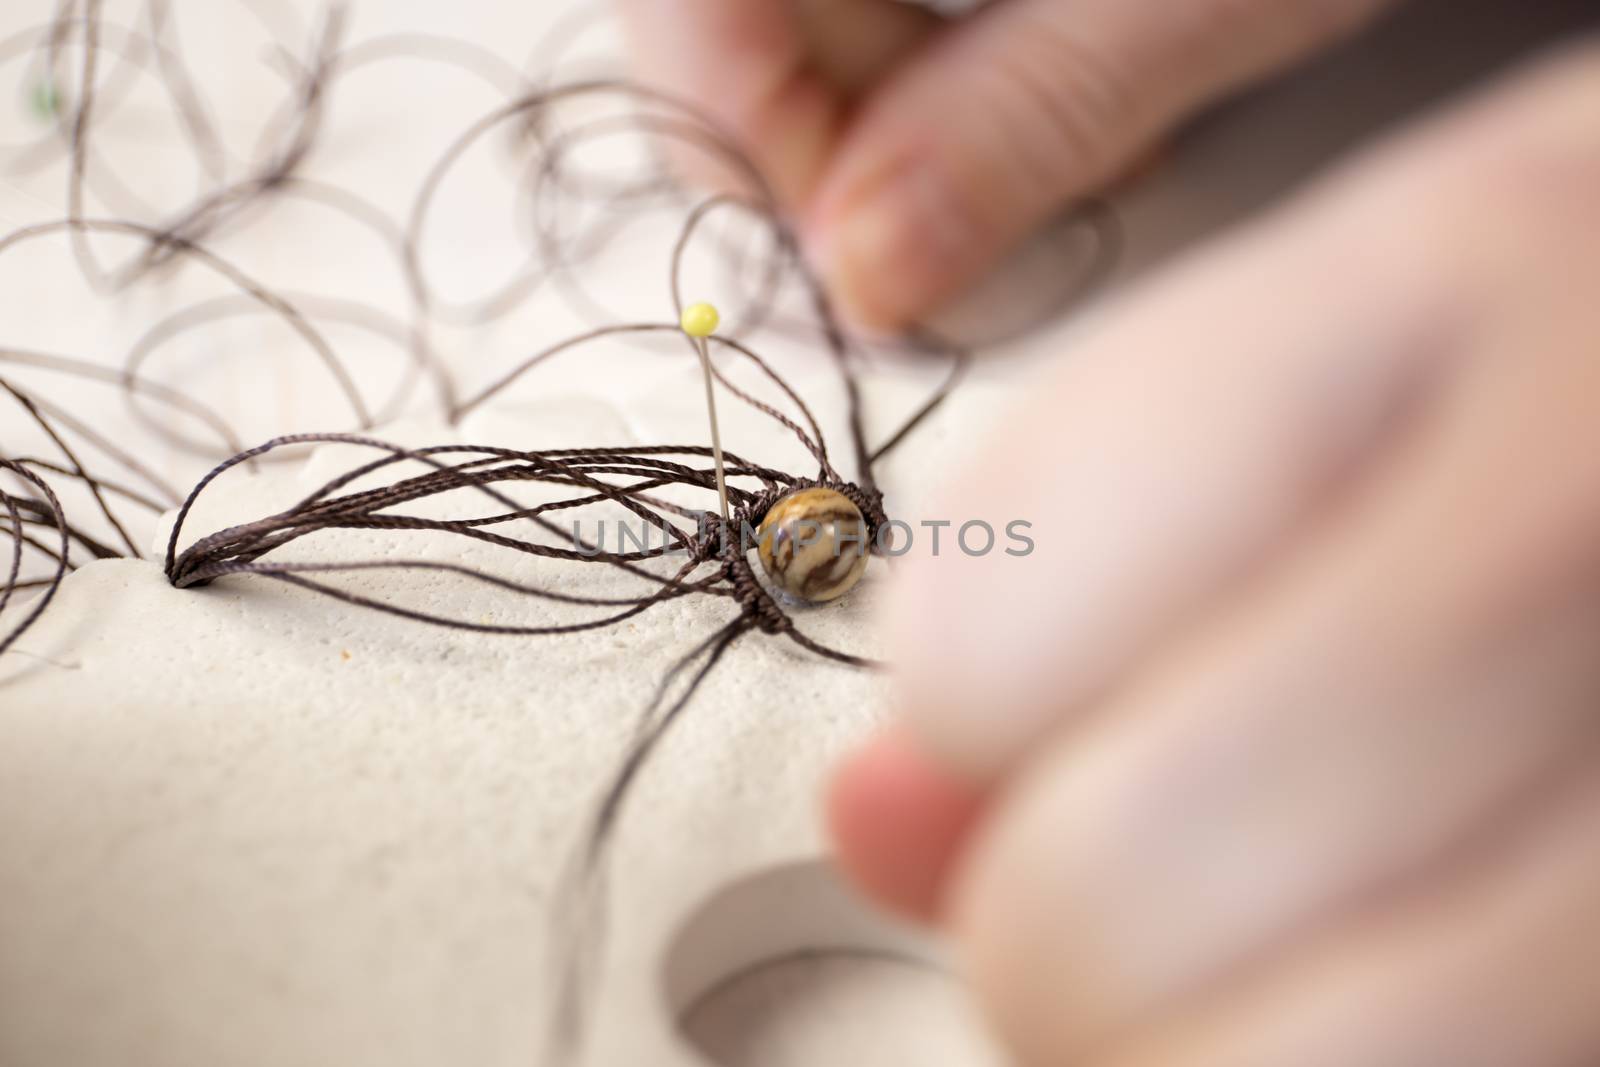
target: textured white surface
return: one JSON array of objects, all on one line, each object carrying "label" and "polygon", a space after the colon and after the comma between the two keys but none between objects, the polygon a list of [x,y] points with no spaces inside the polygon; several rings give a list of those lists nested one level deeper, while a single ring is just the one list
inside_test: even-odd
[{"label": "textured white surface", "polygon": [[[5,715],[0,781],[27,802],[0,810],[6,861],[0,868],[0,1047],[18,1064],[528,1063],[535,1057],[544,1014],[550,895],[576,835],[663,669],[731,614],[725,602],[672,601],[612,631],[558,638],[482,638],[389,618],[258,579],[223,580],[204,590],[172,590],[153,561],[109,561],[74,573],[51,612],[0,669]],[[594,1023],[595,1063],[694,1063],[676,1036],[663,971],[684,918],[730,884],[821,855],[813,806],[827,765],[876,721],[883,681],[755,633],[737,644],[640,782],[615,847],[610,951]],[[190,519],[196,534],[270,511],[347,466],[353,449],[325,448],[308,462],[230,481]],[[772,953],[872,945],[852,920],[784,932],[816,918],[823,890],[802,887],[775,900],[762,932]],[[463,619],[537,624],[549,609],[517,603],[508,618],[503,597],[458,583],[417,580],[399,590],[409,605]],[[870,613],[886,569],[882,563],[846,602],[799,615],[807,633],[838,647],[874,652]],[[498,574],[598,595],[632,593],[642,583],[610,569],[531,559]],[[689,402],[620,414],[593,400],[584,418],[668,435],[701,418]],[[531,404],[469,423],[467,438],[492,443],[496,423],[552,425],[565,414]],[[347,558],[385,555],[383,535],[351,531],[312,550]],[[867,981],[907,1012],[926,980],[890,971]],[[995,394],[981,385],[965,393],[951,424],[982,425]],[[932,426],[911,472],[959,452],[958,439]],[[689,984],[681,1007],[752,961],[734,960]],[[748,428],[737,440],[759,456],[783,443]],[[401,439],[443,441],[447,430],[412,426]],[[393,576],[351,587],[394,592]],[[469,565],[485,553],[468,549],[452,557]],[[710,952],[694,938],[678,952]]]},{"label": "textured white surface", "polygon": [[[74,574],[47,618],[0,667],[0,1060],[7,1067],[533,1064],[545,1005],[547,908],[559,865],[662,667],[713,629],[726,606],[670,603],[617,630],[564,639],[481,638],[405,623],[252,579],[175,592],[152,562],[103,562]],[[934,1062],[930,1047],[901,1044],[908,1020],[950,1004],[932,979],[890,964],[777,964],[701,998],[723,973],[801,948],[865,948],[873,939],[817,879],[816,789],[827,765],[882,714],[883,682],[754,634],[737,645],[638,786],[615,849],[612,934],[597,1022],[597,1063],[672,1065],[701,1062],[674,1032],[674,1010],[690,1009],[695,1039],[734,1065],[859,1062]],[[1265,198],[1355,132],[1509,46],[1533,16],[1488,17],[1480,3],[1440,5],[1341,60],[1242,105],[1179,148],[1171,168],[1125,198],[1135,268]],[[697,384],[681,352],[618,346],[603,358],[563,361],[454,432],[418,420],[384,432],[405,442],[464,440],[528,447],[703,439]],[[406,71],[355,84],[322,164],[399,215],[438,146],[495,100],[459,73]],[[159,288],[95,303],[76,281],[64,247],[0,261],[1,340],[114,364],[145,328],[185,300]],[[285,206],[272,223],[226,236],[225,249],[275,285],[405,306],[393,263],[310,208]],[[216,345],[262,358],[190,367],[227,399],[251,441],[282,429],[348,425],[305,359],[275,330],[244,322],[207,335]],[[449,32],[516,56],[565,5],[411,2],[356,5],[352,39],[392,29]],[[248,146],[251,115],[278,90],[228,5],[182,4],[202,78],[239,109],[225,118]],[[884,472],[892,508],[913,518],[940,470],[1009,403],[1003,385],[974,384]],[[503,205],[467,194],[437,255],[454,293],[480,291],[504,272]],[[467,383],[482,382],[532,348],[579,325],[570,309],[547,302],[531,317],[476,335],[445,331],[440,341]],[[337,451],[226,484],[195,518],[195,533],[281,504],[341,461]],[[661,246],[640,240],[636,268],[612,267],[588,286],[628,312],[662,317]],[[881,564],[847,603],[803,615],[808,632],[848,649],[874,648],[870,612],[885,576]],[[158,199],[185,163],[156,122],[121,128],[123,159]],[[60,170],[6,178],[0,225],[60,215]],[[725,406],[724,435],[731,449],[796,468],[796,448],[749,413]],[[931,372],[888,371],[868,381],[874,426],[889,427],[931,382]],[[416,603],[470,615],[495,610],[487,593],[422,579],[394,591]],[[837,386],[802,353],[786,364],[842,449]],[[1062,347],[1069,323],[1032,337],[979,377],[1014,380]],[[601,592],[627,583],[604,567],[572,570],[530,559],[520,573]],[[153,443],[147,454],[184,485],[205,467]],[[792,869],[801,874],[723,914],[728,893]],[[383,552],[382,537],[350,533],[324,547],[349,556]],[[46,0],[7,0],[5,20],[21,26],[48,16]],[[109,399],[101,428],[134,441],[140,429]],[[954,1039],[937,1047],[957,1067],[983,1055]],[[371,367],[392,366],[392,350],[374,345]],[[7,142],[25,118],[6,115]]]}]

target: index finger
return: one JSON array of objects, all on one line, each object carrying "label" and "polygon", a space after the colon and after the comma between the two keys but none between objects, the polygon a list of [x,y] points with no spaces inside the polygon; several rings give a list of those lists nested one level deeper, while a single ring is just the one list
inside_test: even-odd
[{"label": "index finger", "polygon": [[923,9],[877,0],[691,0],[673,4],[656,0],[619,0],[618,7],[636,73],[643,82],[688,100],[739,138],[784,202],[793,205],[805,201],[817,183],[842,128],[849,99],[916,45],[939,19]]}]

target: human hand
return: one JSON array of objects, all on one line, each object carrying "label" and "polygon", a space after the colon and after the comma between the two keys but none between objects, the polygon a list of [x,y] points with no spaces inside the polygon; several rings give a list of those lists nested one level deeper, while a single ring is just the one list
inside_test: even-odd
[{"label": "human hand", "polygon": [[908,558],[892,626],[906,726],[845,769],[832,800],[845,865],[885,900],[948,926],[998,1029],[1023,1063],[1123,1067],[1566,1067],[1600,1058],[1600,393],[1600,46],[1587,45],[1377,151],[1286,209],[1122,298],[985,452],[938,518],[1033,522],[1034,554]]},{"label": "human hand", "polygon": [[1210,100],[1294,61],[1351,31],[1394,0],[994,0],[970,16],[947,23],[923,9],[888,0],[620,0],[638,71],[645,79],[695,102],[739,135],[801,220],[810,251],[848,315],[863,324],[887,330],[914,322],[964,287],[1051,216],[1115,177],[1169,127]]}]

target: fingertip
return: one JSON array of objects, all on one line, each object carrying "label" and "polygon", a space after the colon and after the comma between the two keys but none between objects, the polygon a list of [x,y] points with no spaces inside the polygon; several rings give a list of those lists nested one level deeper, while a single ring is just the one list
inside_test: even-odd
[{"label": "fingertip", "polygon": [[869,333],[894,334],[929,315],[971,281],[987,261],[987,235],[963,207],[936,167],[912,162],[878,168],[855,169],[842,180],[830,177],[822,187],[808,225],[808,251],[849,323]]},{"label": "fingertip", "polygon": [[861,888],[885,907],[917,922],[933,924],[940,920],[946,882],[983,807],[979,791],[951,777],[931,763],[903,731],[893,730],[869,743],[846,761],[833,779],[827,798],[827,816],[842,870]]}]

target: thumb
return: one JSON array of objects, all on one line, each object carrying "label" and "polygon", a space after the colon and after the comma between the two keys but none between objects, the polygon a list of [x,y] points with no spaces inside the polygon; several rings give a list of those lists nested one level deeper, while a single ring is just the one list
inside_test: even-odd
[{"label": "thumb", "polygon": [[1168,126],[1206,102],[1350,32],[1392,0],[1179,0],[1161,4],[1121,0],[1000,0],[951,28],[884,81],[845,133],[814,200],[809,222],[813,253],[847,312],[864,325],[889,329],[906,326],[973,281],[1048,217],[1116,175]]}]

